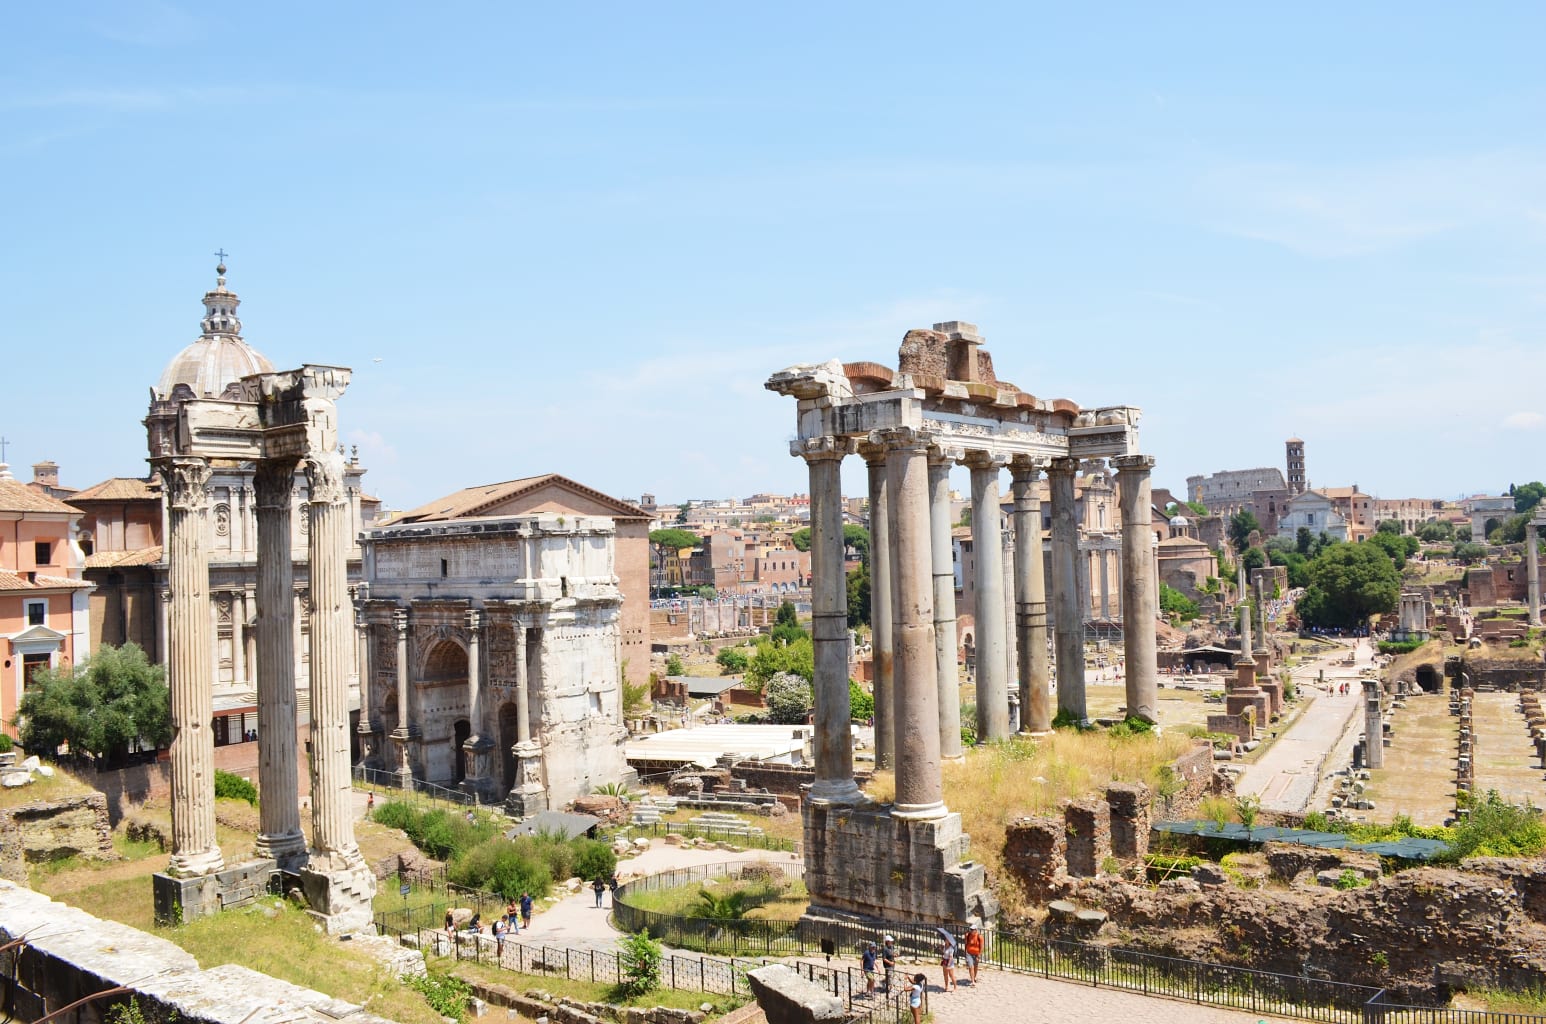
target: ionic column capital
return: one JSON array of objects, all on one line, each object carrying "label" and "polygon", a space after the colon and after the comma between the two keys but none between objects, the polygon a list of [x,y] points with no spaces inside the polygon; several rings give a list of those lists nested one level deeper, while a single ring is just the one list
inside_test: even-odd
[{"label": "ionic column capital", "polygon": [[928,461],[931,466],[952,466],[961,462],[965,457],[965,450],[958,446],[941,445],[936,443],[930,446],[927,453]]},{"label": "ionic column capital", "polygon": [[1010,461],[1009,455],[985,450],[968,450],[962,460],[964,464],[974,470],[1000,470],[1009,465]]},{"label": "ionic column capital", "polygon": [[1112,465],[1123,475],[1131,474],[1136,475],[1149,473],[1157,462],[1153,456],[1139,454],[1115,457],[1110,460]]},{"label": "ionic column capital", "polygon": [[1012,478],[1016,483],[1025,482],[1034,482],[1040,473],[1046,470],[1051,460],[1043,457],[1024,455],[1014,455],[1010,461],[1010,467]]},{"label": "ionic column capital", "polygon": [[870,444],[887,452],[901,450],[925,450],[933,443],[935,436],[932,431],[927,431],[914,427],[890,427],[871,431],[869,435]]},{"label": "ionic column capital", "polygon": [[840,460],[849,455],[854,453],[856,446],[853,439],[845,436],[826,435],[818,437],[799,439],[790,442],[790,452],[792,456],[804,458],[807,462],[826,460]]}]

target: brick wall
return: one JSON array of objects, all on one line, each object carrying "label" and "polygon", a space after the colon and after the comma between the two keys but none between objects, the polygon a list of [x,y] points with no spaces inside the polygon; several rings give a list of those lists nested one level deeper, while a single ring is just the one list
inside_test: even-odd
[{"label": "brick wall", "polygon": [[1147,854],[1150,829],[1150,790],[1141,783],[1113,783],[1107,788],[1106,801],[1110,810],[1110,838],[1112,855],[1122,859],[1137,859]]},{"label": "brick wall", "polygon": [[1012,821],[1006,831],[1004,855],[1006,869],[1021,885],[1028,897],[1033,900],[1046,898],[1058,892],[1062,881],[1067,875],[1065,823],[1057,817],[1026,817]]},{"label": "brick wall", "polygon": [[1070,876],[1092,877],[1100,873],[1101,864],[1112,855],[1110,807],[1103,799],[1089,799],[1067,803],[1064,808],[1067,871]]}]

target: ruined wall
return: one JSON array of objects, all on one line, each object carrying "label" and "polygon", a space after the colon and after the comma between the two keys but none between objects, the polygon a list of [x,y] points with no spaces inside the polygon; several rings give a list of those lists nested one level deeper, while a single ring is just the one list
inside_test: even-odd
[{"label": "ruined wall", "polygon": [[1448,987],[1487,986],[1518,990],[1546,985],[1545,864],[1524,860],[1476,862],[1477,871],[1419,868],[1384,877],[1368,886],[1344,891],[1318,885],[1303,876],[1294,887],[1241,889],[1229,883],[1204,886],[1191,879],[1171,880],[1151,888],[1111,878],[1069,881],[1061,894],[1079,904],[1107,911],[1110,921],[1105,933],[1125,946],[1269,971],[1385,987],[1400,998],[1422,1000],[1447,994]]},{"label": "ruined wall", "polygon": [[98,792],[54,801],[32,803],[0,811],[0,878],[27,885],[27,864],[78,855],[93,857],[114,857],[106,798]]}]

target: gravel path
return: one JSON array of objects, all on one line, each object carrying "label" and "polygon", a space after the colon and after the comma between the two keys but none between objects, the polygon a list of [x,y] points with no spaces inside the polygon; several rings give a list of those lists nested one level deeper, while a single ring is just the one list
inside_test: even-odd
[{"label": "gravel path", "polygon": [[1062,1024],[1072,1021],[1109,1021],[1124,1024],[1275,1024],[1288,1018],[1278,1018],[1073,983],[985,969],[979,972],[979,986],[961,983],[953,993],[940,991],[938,967],[929,972],[929,1008],[936,1024]]}]

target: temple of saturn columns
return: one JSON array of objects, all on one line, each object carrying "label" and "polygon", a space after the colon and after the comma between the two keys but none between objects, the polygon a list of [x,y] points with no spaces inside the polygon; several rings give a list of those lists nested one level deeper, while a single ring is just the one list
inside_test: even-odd
[{"label": "temple of saturn columns", "polygon": [[[168,621],[167,658],[171,704],[172,849],[169,870],[154,877],[157,918],[164,921],[188,920],[262,894],[274,869],[296,874],[313,913],[333,934],[368,926],[376,883],[355,842],[352,823],[348,676],[356,642],[347,573],[352,521],[335,404],[350,380],[349,369],[307,364],[293,371],[248,375],[219,398],[198,398],[186,384],[154,398],[146,422],[151,464],[162,480],[167,509]],[[228,867],[216,840],[213,715],[213,629],[209,607],[208,485],[213,467],[235,462],[254,464],[258,570],[256,634],[260,816],[255,862]],[[291,512],[298,464],[307,478],[308,535],[312,843],[309,851],[301,829],[298,792]]]},{"label": "temple of saturn columns", "polygon": [[[869,362],[799,365],[772,375],[765,387],[798,400],[797,433],[790,452],[806,460],[810,476],[815,715],[815,778],[804,810],[806,875],[813,918],[876,917],[951,924],[997,911],[980,865],[964,859],[969,841],[942,798],[941,759],[961,756],[948,474],[956,463],[970,467],[973,545],[977,555],[977,735],[985,742],[1010,736],[1011,676],[1015,677],[1022,733],[1043,734],[1052,728],[1052,669],[1048,655],[1048,591],[1053,601],[1057,708],[1076,720],[1085,720],[1084,621],[1080,601],[1074,480],[1082,462],[1110,459],[1118,472],[1127,714],[1153,722],[1156,702],[1156,604],[1150,520],[1150,457],[1138,453],[1136,407],[1080,408],[1069,400],[1042,400],[998,379],[974,325],[952,321],[904,335],[897,370]],[[854,780],[848,689],[846,580],[843,565],[841,462],[855,453],[867,463],[871,517],[871,578],[877,763],[895,769],[895,802],[881,807],[865,798]],[[1014,496],[1012,574],[999,563],[1006,542],[1000,508],[1000,476],[1007,467]],[[1052,521],[1050,582],[1042,566],[1038,475],[1049,474]],[[1008,664],[1008,624],[1016,629],[1017,664]]]}]

